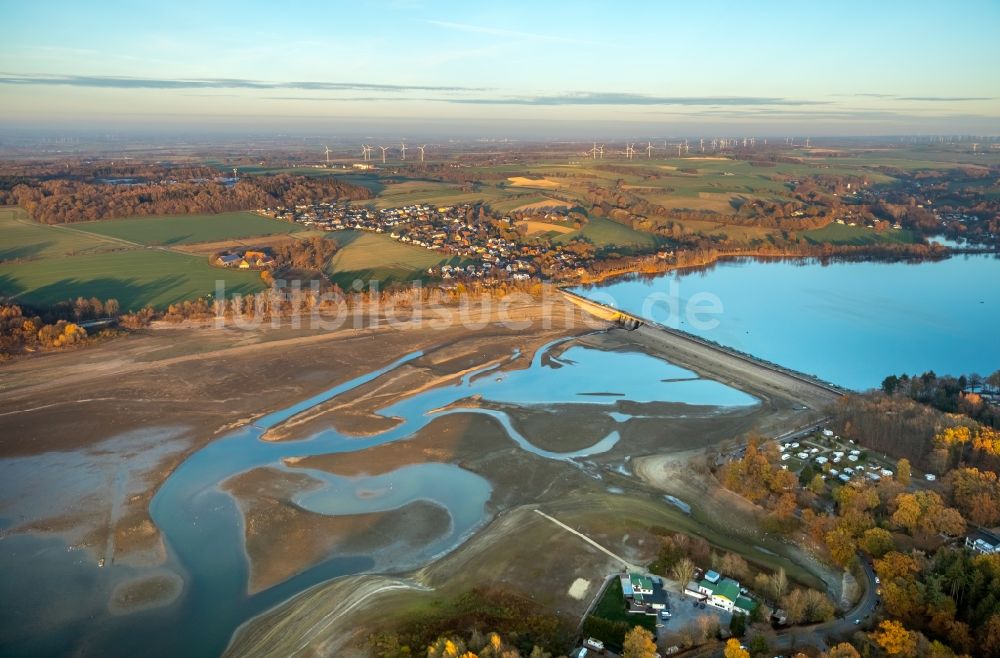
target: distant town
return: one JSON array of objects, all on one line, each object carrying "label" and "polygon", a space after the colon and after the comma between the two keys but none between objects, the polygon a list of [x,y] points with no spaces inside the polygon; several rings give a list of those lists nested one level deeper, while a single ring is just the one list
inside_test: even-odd
[{"label": "distant town", "polygon": [[[464,265],[443,265],[429,270],[428,274],[445,280],[497,278],[524,281],[544,275],[554,278],[561,278],[575,274],[587,268],[593,260],[591,248],[588,258],[586,246],[553,244],[549,246],[522,243],[516,230],[517,219],[507,216],[496,220],[471,203],[453,206],[411,205],[398,208],[377,209],[328,203],[317,203],[290,208],[282,207],[262,209],[258,213],[273,218],[293,222],[325,231],[358,230],[384,234],[399,242],[456,256],[472,261]],[[548,223],[568,222],[566,209],[546,211],[542,216]]]}]

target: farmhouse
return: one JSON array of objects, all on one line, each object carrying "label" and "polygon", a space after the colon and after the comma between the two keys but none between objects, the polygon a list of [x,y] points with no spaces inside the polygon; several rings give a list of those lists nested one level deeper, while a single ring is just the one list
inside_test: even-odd
[{"label": "farmhouse", "polygon": [[[739,583],[731,578],[724,578],[718,579],[714,582],[708,580],[707,577],[697,584],[697,593],[708,599],[707,603],[728,612],[734,612],[749,615],[757,606],[756,602],[743,594]],[[690,583],[685,592],[690,588]]]},{"label": "farmhouse", "polygon": [[667,608],[667,595],[661,583],[648,576],[635,573],[622,573],[619,577],[624,599],[630,613],[653,615]]},{"label": "farmhouse", "polygon": [[258,250],[246,250],[243,254],[235,253],[225,253],[219,254],[216,260],[217,264],[223,267],[234,267],[240,269],[261,269],[271,267],[275,264],[274,260],[268,253]]}]

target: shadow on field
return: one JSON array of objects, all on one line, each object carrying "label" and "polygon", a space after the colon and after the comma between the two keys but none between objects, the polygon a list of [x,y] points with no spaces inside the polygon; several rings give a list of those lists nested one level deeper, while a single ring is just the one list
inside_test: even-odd
[{"label": "shadow on field", "polygon": [[180,235],[174,236],[167,240],[162,241],[154,244],[167,246],[176,244],[183,243],[187,240],[192,238],[194,234],[188,234],[184,235]]},{"label": "shadow on field", "polygon": [[24,291],[24,287],[14,279],[7,275],[0,275],[0,299],[7,299],[19,295]]},{"label": "shadow on field", "polygon": [[330,240],[334,241],[338,246],[341,249],[349,245],[362,236],[362,231],[347,230],[329,232],[325,237]]},{"label": "shadow on field", "polygon": [[8,248],[0,248],[0,262],[10,260],[27,259],[32,258],[38,255],[48,248],[56,244],[54,241],[46,241],[32,244]]},{"label": "shadow on field", "polygon": [[[66,278],[50,284],[27,290],[5,277],[0,279],[0,290],[7,294],[7,290],[20,287],[18,301],[38,306],[47,306],[81,297],[88,298],[95,297],[103,301],[110,298],[117,299],[122,311],[138,310],[154,302],[156,307],[163,308],[172,303],[196,299],[199,294],[209,294],[212,290],[195,290],[195,284],[183,275],[169,275],[143,282],[133,278],[110,278],[76,279]],[[235,294],[251,294],[257,290],[251,283],[236,283],[229,281],[226,290],[227,296]]]}]

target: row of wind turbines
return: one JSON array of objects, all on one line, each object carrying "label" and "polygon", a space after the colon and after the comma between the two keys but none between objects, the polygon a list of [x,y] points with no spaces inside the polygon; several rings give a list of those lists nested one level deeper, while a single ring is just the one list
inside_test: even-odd
[{"label": "row of wind turbines", "polygon": [[[387,153],[390,152],[392,147],[384,146],[374,146],[366,144],[362,144],[362,155],[365,162],[370,161],[374,159],[373,154],[374,148],[378,148],[382,150],[381,157],[382,164],[385,164],[387,160]],[[406,143],[401,143],[399,149],[401,160],[406,161],[406,152],[408,148],[416,148],[420,153],[420,162],[423,162],[425,158],[425,151],[427,144],[414,147],[407,147]],[[330,165],[330,158],[331,150],[329,146],[325,146],[326,163]]]},{"label": "row of wind turbines", "polygon": [[[745,137],[741,139],[737,138],[718,138],[710,140],[707,150],[716,151],[727,149],[739,148],[742,140],[742,148],[754,148],[756,144],[756,137]],[[595,160],[604,158],[605,144],[598,145],[595,141],[592,148],[584,152]],[[676,144],[677,157],[689,154],[692,147],[687,138]],[[636,157],[636,143],[626,143],[624,152],[616,152],[630,160]],[[653,151],[660,148],[647,141],[647,146],[642,150],[647,150],[647,159],[652,159]],[[697,149],[702,153],[706,153],[706,139],[699,139]],[[797,146],[793,138],[785,138],[785,146]],[[665,140],[662,149],[667,152],[673,151]],[[806,148],[810,148],[810,138],[806,137],[803,144]],[[764,147],[769,143],[766,137],[763,141]]]}]

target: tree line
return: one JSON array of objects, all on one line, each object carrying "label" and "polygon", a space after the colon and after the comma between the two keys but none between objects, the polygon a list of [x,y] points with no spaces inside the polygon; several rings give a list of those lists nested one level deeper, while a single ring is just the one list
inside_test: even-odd
[{"label": "tree line", "polygon": [[33,219],[42,223],[51,224],[135,216],[210,213],[343,200],[367,200],[375,196],[368,188],[331,177],[308,177],[279,174],[244,177],[233,185],[212,179],[145,182],[123,185],[58,178],[19,183],[8,190],[0,190],[0,205],[18,205],[26,210]]}]

